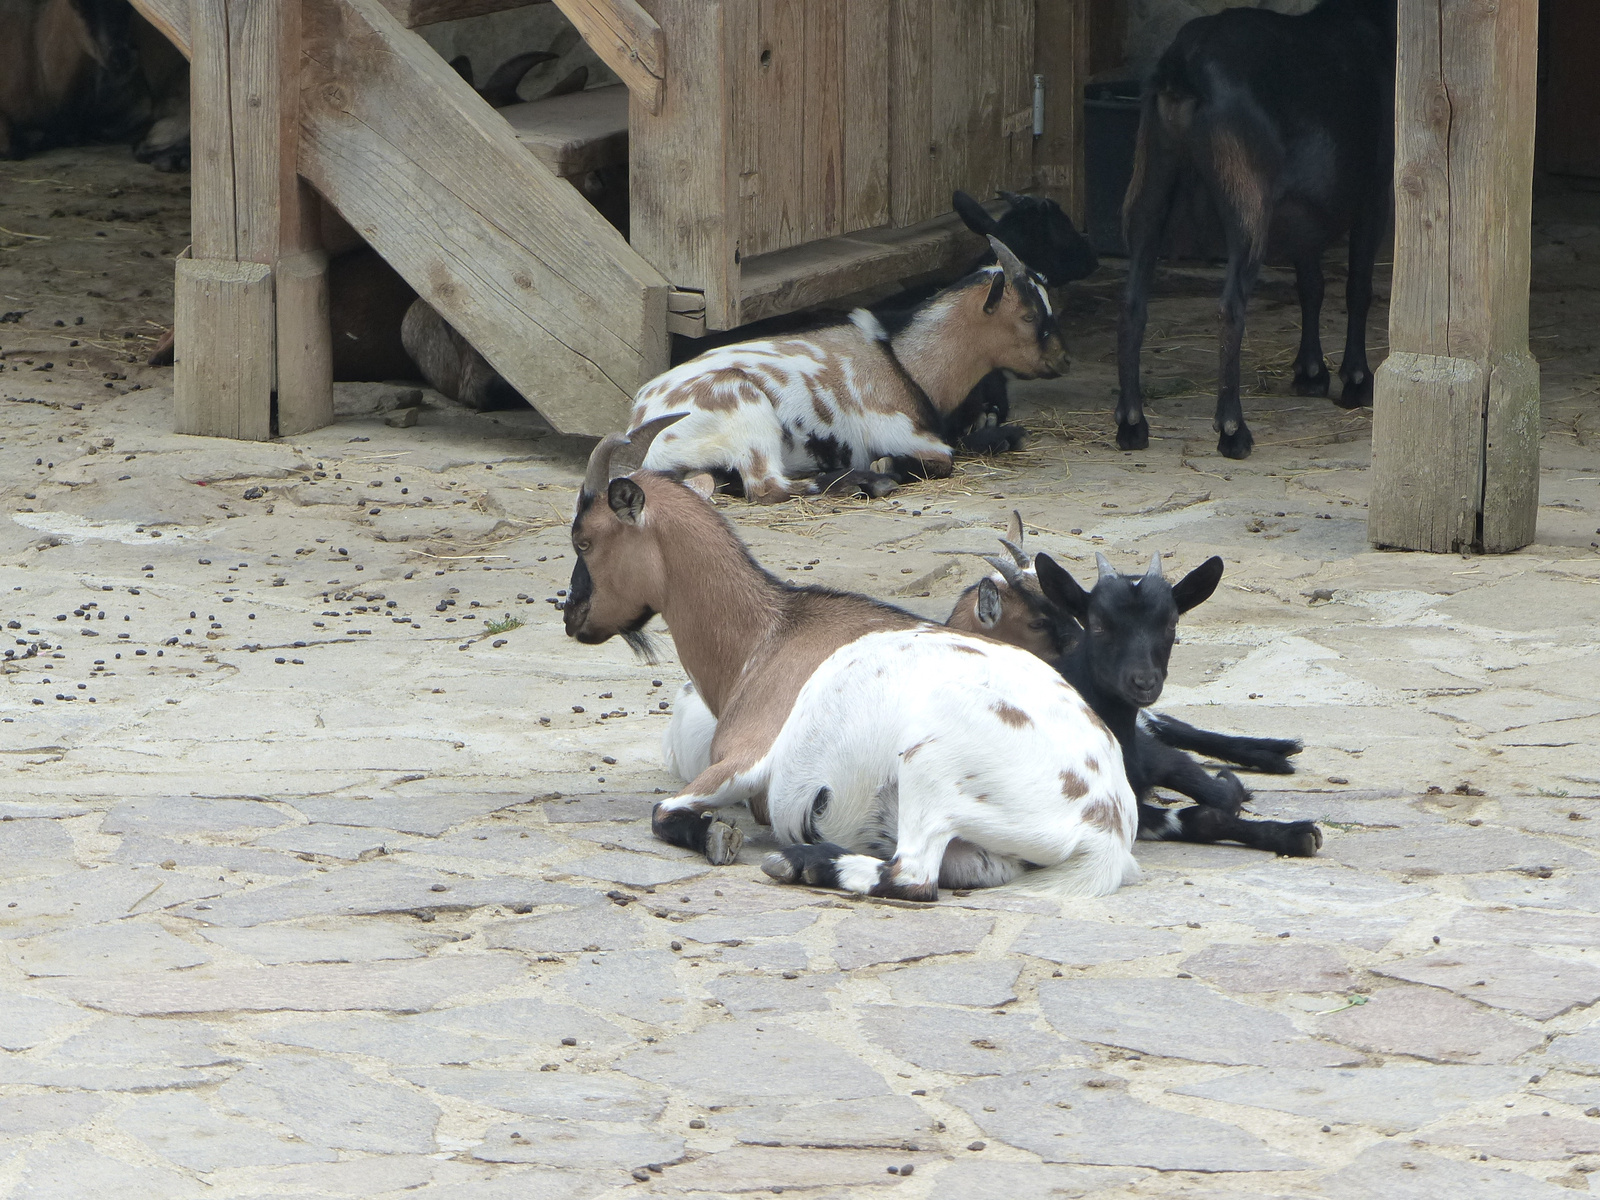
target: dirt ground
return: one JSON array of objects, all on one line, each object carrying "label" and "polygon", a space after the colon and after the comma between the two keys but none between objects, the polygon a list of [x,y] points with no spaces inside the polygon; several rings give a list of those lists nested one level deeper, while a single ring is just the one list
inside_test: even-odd
[{"label": "dirt ground", "polygon": [[[1064,379],[1013,386],[1028,447],[882,499],[725,508],[762,561],[789,578],[863,590],[941,619],[995,540],[1014,507],[1039,548],[1091,579],[1097,550],[1131,571],[1159,551],[1170,574],[1221,553],[1228,569],[1216,597],[1185,619],[1162,709],[1210,728],[1305,739],[1297,778],[1255,780],[1258,814],[1321,818],[1329,841],[1317,863],[1271,862],[1233,848],[1139,847],[1150,881],[1061,919],[1021,896],[947,898],[936,918],[765,886],[755,836],[739,865],[710,874],[648,838],[648,797],[672,787],[658,744],[680,668],[637,663],[624,647],[569,644],[553,605],[571,572],[567,527],[588,444],[553,434],[530,412],[474,415],[429,392],[414,428],[387,426],[397,387],[341,384],[335,426],[266,445],[172,435],[170,371],[141,365],[171,313],[171,259],[187,242],[187,184],[108,149],[54,152],[0,170],[0,803],[0,884],[22,907],[0,911],[0,990],[39,1010],[38,1035],[0,1040],[0,1196],[66,1196],[90,1177],[127,1195],[595,1195],[856,1194],[894,1185],[909,1198],[988,1195],[1541,1196],[1588,1185],[1599,1154],[1595,937],[1528,933],[1523,917],[1589,924],[1600,878],[1591,821],[1599,815],[1600,537],[1600,195],[1555,188],[1540,196],[1532,344],[1543,365],[1542,483],[1538,543],[1503,558],[1376,553],[1365,542],[1370,416],[1287,394],[1298,319],[1290,273],[1268,270],[1253,304],[1244,364],[1256,453],[1242,464],[1217,457],[1211,423],[1217,269],[1163,269],[1147,347],[1152,448],[1125,456],[1111,440],[1118,262],[1071,290],[1065,311],[1075,367]],[[546,994],[606,1026],[561,1060],[585,1079],[630,1081],[616,1112],[516,1106],[458,1061],[533,1063],[526,1049],[404,1059],[346,1036],[300,1039],[327,981],[241,998],[234,985],[294,971],[379,970],[387,959],[464,974],[456,991],[486,1005]],[[1303,1065],[1502,1070],[1405,1129],[1291,1100],[1253,1102],[1216,1082],[1248,1064],[1263,1096],[1295,1059],[1071,1030],[1054,996],[1064,969],[1087,988],[1159,976],[1176,988],[1160,1024],[1182,1026],[1196,994],[1354,1049]],[[94,1079],[63,1047],[114,1020],[164,1032],[197,1014],[243,1047],[213,1061],[156,1058],[188,1077],[135,1092]],[[781,1059],[853,1134],[781,1131],[782,1086],[721,1095],[730,1076],[769,1070],[754,1025],[775,1009],[735,999],[783,969],[816,990],[781,1027],[808,1048]],[[426,1103],[440,1122],[410,1140],[336,1139],[289,1100],[333,1085],[279,1075],[287,1038],[296,1064],[383,1088],[397,1107]],[[971,1004],[1026,1015],[1038,1037],[1075,1034],[1074,1049],[1014,1050],[999,1076],[869,1033],[884,1004],[929,1006],[928,1043],[970,1043]],[[1466,969],[1511,986],[1547,970],[1583,981],[1566,1007],[1499,1000],[1415,970],[1434,930],[1492,911],[1508,915]],[[1048,1077],[1054,1116],[1104,1082],[1138,1113],[1105,1110],[1104,1129],[1136,1127],[1184,1153],[1069,1154],[1019,1088]],[[1336,983],[1284,980],[1257,988],[1200,956],[1278,954],[1279,923],[1325,957]],[[274,910],[274,891],[391,868],[412,872],[367,906]],[[1408,1032],[1346,1033],[1316,1015],[1390,993],[1461,1005],[1411,1013]],[[1367,888],[1359,915],[1303,926],[1267,904],[1334,878]],[[659,886],[686,915],[732,920],[691,963],[645,915]],[[733,1048],[715,1085],[636,1061],[718,1030]],[[589,1122],[600,1140],[567,1158],[533,1153],[508,1112]],[[933,930],[913,952],[854,953],[851,930],[879,912]],[[1135,950],[1073,956],[1039,948],[1042,923],[1109,926]],[[358,928],[412,949],[268,954],[260,931],[332,940]],[[576,935],[491,933],[587,887]],[[448,989],[415,1004],[357,999],[338,1005],[341,1022],[422,1022]],[[153,949],[32,966],[112,923]],[[1422,1049],[1405,1038],[1482,1019],[1507,1050]],[[821,922],[762,961],[747,952],[801,904]],[[885,1090],[913,1114],[890,1136],[850,1106]],[[178,1127],[246,1148],[224,1164],[161,1140]],[[1342,345],[1342,272],[1331,271],[1324,343]],[[1244,887],[1258,917],[1182,892],[1198,881],[1216,896]],[[164,891],[103,912],[91,897],[148,882]],[[661,977],[689,1007],[665,1015],[637,993]],[[517,859],[474,847],[515,829],[528,841]],[[833,1086],[864,1062],[885,1081],[852,1092]],[[452,906],[428,894],[472,883],[488,898]],[[941,997],[900,978],[943,970]],[[1387,338],[1381,302],[1371,322],[1375,366]],[[1553,1109],[1558,1134],[1517,1126]]]}]

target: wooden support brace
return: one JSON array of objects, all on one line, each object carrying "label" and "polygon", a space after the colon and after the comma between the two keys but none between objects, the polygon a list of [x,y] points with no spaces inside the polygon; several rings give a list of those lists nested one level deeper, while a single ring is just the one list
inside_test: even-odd
[{"label": "wooden support brace", "polygon": [[628,86],[630,93],[652,114],[660,111],[666,57],[665,40],[661,28],[652,16],[634,0],[555,0],[556,4],[602,61]]},{"label": "wooden support brace", "polygon": [[1400,5],[1396,138],[1396,256],[1390,313],[1391,355],[1376,375],[1369,538],[1375,545],[1442,552],[1479,548],[1504,553],[1530,543],[1535,535],[1538,482],[1538,367],[1528,348],[1531,195],[1536,81],[1537,0],[1408,0]]}]

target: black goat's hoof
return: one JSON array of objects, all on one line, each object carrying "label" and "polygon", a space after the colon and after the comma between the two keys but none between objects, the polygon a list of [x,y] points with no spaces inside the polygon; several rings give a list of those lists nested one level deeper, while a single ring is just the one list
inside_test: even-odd
[{"label": "black goat's hoof", "polygon": [[1231,434],[1224,432],[1219,435],[1218,452],[1225,457],[1237,460],[1248,458],[1253,448],[1254,441],[1253,436],[1247,426],[1241,423],[1237,431]]},{"label": "black goat's hoof", "polygon": [[1314,857],[1323,844],[1322,830],[1312,821],[1286,822],[1283,827],[1281,840],[1275,850],[1279,856],[1292,857]]},{"label": "black goat's hoof", "polygon": [[1251,799],[1251,794],[1233,772],[1227,768],[1217,771],[1216,780],[1227,788],[1228,794],[1216,807],[1237,816]]},{"label": "black goat's hoof", "polygon": [[1330,394],[1331,376],[1325,366],[1317,374],[1306,375],[1297,371],[1293,379],[1292,388],[1295,395],[1308,397],[1326,397]]},{"label": "black goat's hoof", "polygon": [[708,862],[712,865],[723,866],[735,863],[744,840],[744,835],[736,826],[723,820],[713,819],[706,828],[705,854]]},{"label": "black goat's hoof", "polygon": [[1149,427],[1148,420],[1142,417],[1136,424],[1119,424],[1117,432],[1117,446],[1124,451],[1146,450],[1149,445]]},{"label": "black goat's hoof", "polygon": [[849,853],[844,847],[831,843],[804,844],[798,843],[767,856],[762,863],[763,872],[780,883],[797,884],[833,888],[838,886],[837,859]]},{"label": "black goat's hoof", "polygon": [[1354,379],[1345,378],[1340,396],[1334,401],[1339,407],[1349,410],[1373,406],[1374,378],[1370,373],[1363,373]]},{"label": "black goat's hoof", "polygon": [[973,428],[962,438],[962,448],[971,453],[982,454],[1002,453],[1019,449],[1026,440],[1027,430],[1019,425],[997,425],[991,424]]}]

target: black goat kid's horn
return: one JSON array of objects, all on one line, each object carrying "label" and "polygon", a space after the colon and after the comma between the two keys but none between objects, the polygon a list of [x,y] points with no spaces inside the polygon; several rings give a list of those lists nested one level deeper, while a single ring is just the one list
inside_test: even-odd
[{"label": "black goat kid's horn", "polygon": [[1146,574],[1146,578],[1159,579],[1163,577],[1160,552],[1153,553],[1150,565]]},{"label": "black goat kid's horn", "polygon": [[1096,560],[1100,579],[1116,578],[1119,574],[1102,552],[1096,552]]}]

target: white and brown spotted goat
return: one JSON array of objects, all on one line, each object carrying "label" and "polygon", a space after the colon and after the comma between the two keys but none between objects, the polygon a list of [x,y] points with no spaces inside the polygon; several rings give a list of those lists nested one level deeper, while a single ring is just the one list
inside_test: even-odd
[{"label": "white and brown spotted goat", "polygon": [[934,900],[939,887],[993,886],[1012,880],[1030,865],[1058,866],[1056,885],[1063,894],[1106,895],[1137,874],[1131,853],[1136,827],[1135,804],[1115,738],[1060,676],[1029,652],[950,630],[860,595],[784,584],[757,565],[729,523],[698,493],[653,470],[622,474],[674,418],[661,418],[627,436],[611,434],[594,450],[571,531],[577,557],[564,616],[568,636],[592,645],[619,634],[638,646],[653,615],[665,618],[684,666],[717,724],[705,767],[680,794],[655,806],[656,836],[725,864],[735,860],[743,835],[719,811],[744,800],[788,847],[763,865],[774,878],[903,899]]},{"label": "white and brown spotted goat", "polygon": [[859,308],[847,320],[806,334],[719,347],[669,371],[640,389],[630,422],[635,430],[667,414],[687,414],[683,423],[654,441],[643,466],[679,478],[704,471],[741,484],[746,498],[767,504],[840,487],[880,496],[908,478],[943,477],[951,472],[952,451],[944,436],[946,419],[990,371],[1003,368],[1025,377],[1055,377],[1069,364],[1047,288],[1002,242],[989,237],[998,261],[945,289],[906,315],[904,326],[891,331],[874,314]]}]

